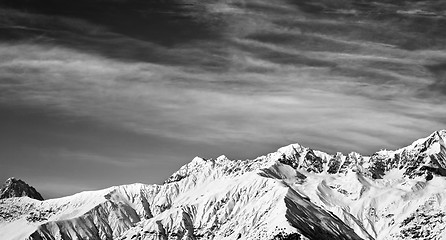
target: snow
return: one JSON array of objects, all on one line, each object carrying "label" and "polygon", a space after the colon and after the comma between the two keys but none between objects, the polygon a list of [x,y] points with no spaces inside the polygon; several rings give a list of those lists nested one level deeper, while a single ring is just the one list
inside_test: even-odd
[{"label": "snow", "polygon": [[303,239],[414,239],[430,236],[445,240],[446,212],[446,180],[445,176],[446,150],[445,145],[446,133],[443,129],[396,151],[382,150],[371,156],[363,156],[358,153],[332,155],[295,144],[288,145],[273,153],[250,160],[231,160],[223,155],[214,160],[197,157],[174,173],[161,185],[135,184],[111,187],[103,190],[84,192],[62,198],[39,201],[25,197],[4,199],[0,200],[0,239],[11,240],[27,238],[34,239],[44,236],[48,239],[138,239],[142,240],[161,239],[272,239],[299,236]]}]

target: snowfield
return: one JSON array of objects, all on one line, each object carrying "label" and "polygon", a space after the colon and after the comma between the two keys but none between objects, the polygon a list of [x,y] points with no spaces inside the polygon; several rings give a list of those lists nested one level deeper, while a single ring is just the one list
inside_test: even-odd
[{"label": "snowfield", "polygon": [[0,199],[0,240],[30,239],[34,240],[73,239],[105,240],[114,239],[139,240],[166,239],[348,239],[446,239],[446,130],[441,130],[415,142],[409,146],[394,151],[382,150],[370,156],[363,156],[357,153],[331,155],[295,144],[281,148],[276,152],[250,160],[230,160],[224,156],[213,159],[195,158],[172,175],[161,185],[133,184],[113,187],[97,191],[84,192],[66,197],[41,201],[25,197]]}]

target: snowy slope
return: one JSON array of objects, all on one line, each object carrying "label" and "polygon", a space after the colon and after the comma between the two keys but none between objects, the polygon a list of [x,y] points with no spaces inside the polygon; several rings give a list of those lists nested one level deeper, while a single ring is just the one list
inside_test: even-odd
[{"label": "snowy slope", "polygon": [[363,156],[357,153],[332,155],[295,144],[281,148],[276,152],[251,160],[229,160],[225,156],[208,160],[197,157],[174,173],[161,185],[136,184],[113,187],[99,191],[85,192],[63,198],[39,201],[25,197],[4,199],[0,200],[0,239],[178,239],[446,239],[446,130],[441,130],[415,142],[409,146],[393,151],[382,150],[370,156]]},{"label": "snowy slope", "polygon": [[[179,195],[171,207],[162,213],[150,219],[143,221],[124,235],[124,239],[218,239],[273,239],[279,236],[305,236],[311,239],[360,239],[354,232],[339,219],[330,213],[310,202],[308,198],[291,189],[283,178],[297,178],[297,172],[289,166],[278,162],[262,161],[268,159],[258,159],[254,161],[232,161],[222,157],[215,161],[209,160],[203,162],[200,168],[214,176],[207,178],[208,180]],[[180,181],[186,181],[195,175],[187,175]],[[168,184],[179,184],[174,182]],[[265,165],[260,163],[270,163]]]},{"label": "snowy slope", "polygon": [[[144,209],[144,199],[140,198],[140,192],[151,189],[141,183],[127,186],[115,187],[99,191],[84,192],[68,197],[43,201],[38,201],[28,198],[14,198],[4,199],[0,201],[0,208],[4,217],[3,223],[0,223],[0,239],[23,239],[23,236],[36,235],[46,236],[50,235],[57,239],[61,235],[66,239],[65,235],[70,236],[70,235],[93,239],[108,239],[104,237],[117,237],[122,231],[127,229],[136,222],[140,221],[140,216],[144,216],[147,214]],[[24,230],[17,231],[17,227]]]}]

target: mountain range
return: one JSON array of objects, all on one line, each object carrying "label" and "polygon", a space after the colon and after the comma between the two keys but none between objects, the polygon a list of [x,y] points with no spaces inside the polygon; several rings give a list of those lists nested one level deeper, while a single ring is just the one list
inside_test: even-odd
[{"label": "mountain range", "polygon": [[6,240],[25,239],[34,240],[79,239],[100,240],[205,239],[433,239],[446,239],[446,129],[432,133],[429,137],[417,140],[407,147],[395,150],[381,150],[367,157],[355,152],[345,155],[341,153],[331,154],[308,148],[296,143],[283,147],[272,153],[250,160],[231,160],[224,156],[213,159],[205,159],[197,157],[174,173],[162,184],[136,184],[116,186],[96,191],[88,191],[61,198],[44,200],[38,193],[28,194],[22,186],[17,192],[10,183],[14,178],[9,179],[4,189],[17,194],[7,194],[5,198],[0,200],[0,239]]}]

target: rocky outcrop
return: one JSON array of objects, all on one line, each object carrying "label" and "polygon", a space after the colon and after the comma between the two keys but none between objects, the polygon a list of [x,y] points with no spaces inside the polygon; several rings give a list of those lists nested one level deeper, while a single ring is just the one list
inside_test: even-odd
[{"label": "rocky outcrop", "polygon": [[434,175],[446,176],[446,131],[443,130],[435,132],[426,138],[418,140],[409,146],[394,151],[382,150],[370,156],[363,156],[359,153],[353,152],[345,156],[341,153],[331,155],[318,151],[303,147],[298,144],[293,144],[280,149],[279,150],[282,154],[279,161],[292,167],[298,170],[304,170],[308,172],[336,174],[346,174],[350,171],[359,172],[373,179],[381,179],[385,173],[393,169],[401,169],[405,170],[404,175],[410,178],[414,178],[418,176],[423,176],[429,180]]},{"label": "rocky outcrop", "polygon": [[[39,240],[72,239],[124,239],[128,240],[183,239],[341,239],[399,240],[431,236],[437,237],[445,236],[444,222],[446,205],[445,179],[446,159],[446,131],[442,130],[416,141],[409,146],[394,151],[382,150],[370,156],[366,156],[353,152],[346,155],[339,153],[333,155],[294,144],[279,149],[275,152],[250,160],[231,160],[224,156],[213,159],[205,159],[197,157],[174,173],[161,185],[136,184],[113,187],[99,191],[85,192],[64,198],[39,201],[28,198],[11,198],[0,200],[0,224],[6,223],[0,233],[0,239],[16,240],[24,238]],[[14,235],[18,226],[24,223],[26,232]]]},{"label": "rocky outcrop", "polygon": [[8,179],[7,179],[0,191],[0,199],[15,197],[22,197],[26,196],[37,200],[44,200],[40,193],[33,187],[29,185],[23,181],[22,180],[12,177]]}]

